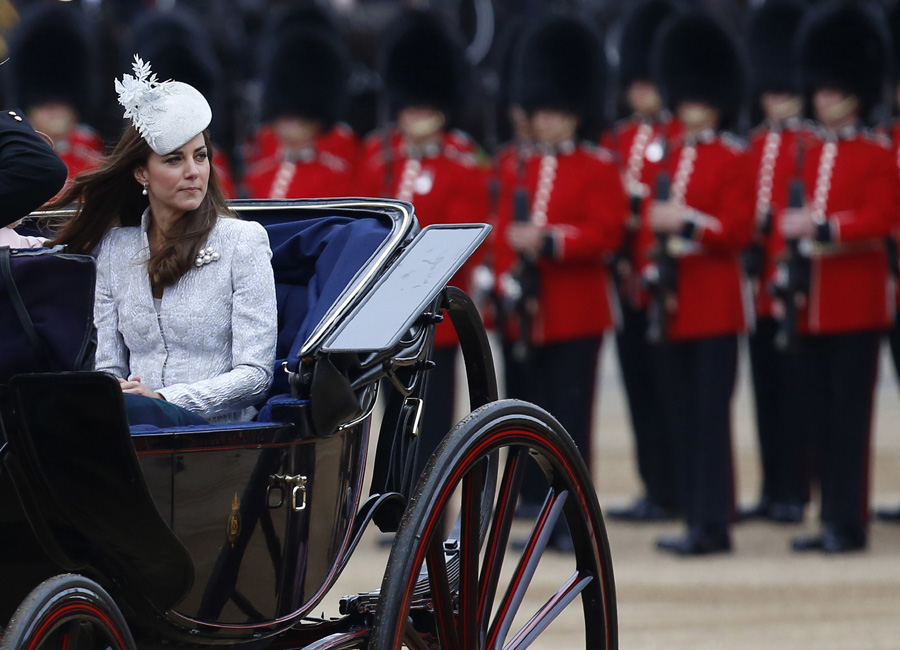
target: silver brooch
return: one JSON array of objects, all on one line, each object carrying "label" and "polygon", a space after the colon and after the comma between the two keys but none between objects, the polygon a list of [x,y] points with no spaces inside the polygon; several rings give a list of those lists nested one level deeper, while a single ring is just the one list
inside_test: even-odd
[{"label": "silver brooch", "polygon": [[214,251],[211,247],[207,247],[207,248],[199,250],[197,257],[194,264],[198,267],[220,259],[219,253]]}]

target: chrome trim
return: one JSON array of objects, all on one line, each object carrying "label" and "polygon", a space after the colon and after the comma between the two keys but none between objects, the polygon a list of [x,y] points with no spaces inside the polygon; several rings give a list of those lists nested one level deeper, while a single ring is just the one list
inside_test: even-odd
[{"label": "chrome trim", "polygon": [[364,412],[358,417],[337,427],[337,432],[341,432],[349,428],[356,426],[371,416],[377,403],[378,389],[380,382],[372,383],[368,391],[371,396],[368,406],[364,408]]},{"label": "chrome trim", "polygon": [[[386,261],[396,250],[410,231],[414,222],[414,212],[408,208],[408,204],[396,201],[375,200],[369,201],[358,201],[350,199],[332,203],[326,202],[305,206],[296,206],[307,209],[348,208],[385,208],[399,211],[402,216],[399,228],[393,228],[390,237],[379,249],[374,257],[367,261],[361,270],[363,275],[357,275],[349,286],[344,291],[341,298],[331,306],[329,310],[304,343],[298,353],[298,357],[310,356],[313,350],[332,329],[336,321],[355,305],[363,291],[381,269]],[[274,205],[235,205],[242,211],[259,211],[282,210],[289,206],[282,203]]]}]

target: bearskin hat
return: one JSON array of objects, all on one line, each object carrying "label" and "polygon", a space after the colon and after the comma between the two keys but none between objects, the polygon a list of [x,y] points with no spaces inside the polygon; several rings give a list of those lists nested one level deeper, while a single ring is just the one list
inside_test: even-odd
[{"label": "bearskin hat", "polygon": [[649,81],[653,79],[650,56],[652,44],[659,28],[676,9],[670,0],[646,0],[635,7],[623,20],[619,44],[618,84],[620,88],[627,88],[633,81]]},{"label": "bearskin hat", "polygon": [[427,106],[439,109],[449,116],[457,115],[463,108],[466,85],[469,79],[469,72],[461,39],[447,27],[437,14],[418,10],[410,10],[402,13],[387,31],[393,36],[385,46],[382,67],[382,73],[391,109],[393,114],[408,106]]},{"label": "bearskin hat", "polygon": [[747,53],[750,65],[750,75],[752,91],[756,95],[768,92],[796,94],[800,92],[793,56],[793,50],[796,38],[804,13],[804,5],[797,0],[767,0],[764,4],[751,13],[746,34]]},{"label": "bearskin hat", "polygon": [[831,88],[856,96],[860,102],[861,114],[864,118],[883,101],[888,64],[888,37],[884,28],[885,16],[874,13],[876,8],[852,2],[839,2],[826,5],[811,12],[802,25],[799,40],[799,70],[802,89],[811,95],[816,89]]},{"label": "bearskin hat", "polygon": [[25,12],[13,35],[10,50],[10,64],[15,102],[24,109],[46,103],[57,102],[73,106],[82,116],[92,110],[98,88],[96,76],[97,55],[90,27],[81,10],[75,6],[55,3],[40,5],[33,5]]},{"label": "bearskin hat", "polygon": [[348,99],[347,81],[350,73],[349,57],[344,42],[327,32],[296,25],[281,31],[263,75],[262,119],[268,121],[281,116],[294,116],[321,121],[327,130],[344,115]]},{"label": "bearskin hat", "polygon": [[728,128],[733,127],[739,113],[743,95],[745,68],[742,54],[737,43],[720,23],[705,13],[688,12],[671,16],[661,28],[653,47],[651,58],[656,82],[666,106],[673,112],[680,103],[687,101],[703,102],[717,108],[721,114],[721,126]]},{"label": "bearskin hat", "polygon": [[595,30],[585,22],[575,17],[563,15],[551,15],[533,24],[523,36],[513,67],[511,100],[529,111],[540,109],[557,109],[569,111],[584,119],[599,114],[602,109],[602,94],[606,70],[606,62],[601,39]]},{"label": "bearskin hat", "polygon": [[138,54],[145,62],[149,62],[160,81],[171,79],[189,84],[198,90],[210,103],[214,115],[220,110],[224,97],[222,87],[223,77],[221,67],[215,53],[210,36],[196,16],[183,10],[149,12],[139,16],[133,24],[131,45],[123,49],[123,57],[127,57],[129,66],[133,55]]},{"label": "bearskin hat", "polygon": [[277,47],[282,41],[282,33],[298,30],[302,28],[320,33],[326,32],[340,39],[340,32],[334,12],[320,2],[310,0],[299,4],[286,3],[284,7],[274,11],[263,27],[259,40],[259,46],[257,63],[260,71],[265,71],[271,64]]},{"label": "bearskin hat", "polygon": [[900,0],[892,4],[887,13],[887,23],[892,47],[891,70],[891,74],[895,84],[900,83]]}]

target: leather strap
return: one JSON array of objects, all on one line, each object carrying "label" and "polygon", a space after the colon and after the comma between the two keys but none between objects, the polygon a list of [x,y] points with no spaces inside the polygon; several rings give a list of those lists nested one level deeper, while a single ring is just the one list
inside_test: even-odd
[{"label": "leather strap", "polygon": [[48,353],[38,334],[13,277],[11,266],[11,247],[0,247],[0,284],[4,288],[17,315],[23,330],[32,346],[35,350],[47,369],[51,368]]}]

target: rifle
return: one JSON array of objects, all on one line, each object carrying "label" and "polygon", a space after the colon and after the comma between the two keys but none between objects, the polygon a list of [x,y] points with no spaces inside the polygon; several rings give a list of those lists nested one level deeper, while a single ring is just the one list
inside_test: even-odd
[{"label": "rifle", "polygon": [[[631,255],[640,222],[640,215],[643,197],[630,190],[634,188],[625,187],[629,198],[629,217],[625,225],[624,237],[621,244],[610,259],[610,272],[613,278],[614,284],[619,293],[620,303],[625,301],[627,294],[628,276],[631,270]],[[626,164],[622,162],[619,152],[619,140],[617,131],[613,128],[612,135],[614,142],[613,150],[619,162],[620,167],[624,168]]]},{"label": "rifle", "polygon": [[[516,313],[519,321],[519,334],[517,340],[513,341],[512,352],[515,359],[520,362],[525,361],[530,356],[531,328],[534,304],[538,297],[539,281],[536,261],[521,253],[512,272],[512,280],[517,289],[507,299],[506,311]],[[524,160],[520,154],[519,165],[519,182],[514,190],[513,201],[513,223],[528,223],[530,219],[530,209],[528,193],[524,183]]]},{"label": "rifle", "polygon": [[[656,262],[657,272],[656,277],[648,281],[651,297],[648,312],[648,323],[647,336],[649,341],[653,343],[661,343],[667,339],[667,301],[668,297],[677,293],[677,260],[669,251],[668,246],[670,235],[664,233],[656,232]],[[671,180],[668,172],[661,169],[657,176],[656,183],[656,201],[669,201]]]},{"label": "rifle", "polygon": [[[777,264],[775,280],[772,289],[773,294],[784,304],[784,315],[778,325],[775,338],[776,349],[786,352],[795,350],[798,341],[797,322],[797,299],[808,294],[810,279],[810,260],[801,254],[799,239],[788,239],[786,243],[786,256]],[[797,162],[794,176],[790,182],[788,208],[802,208],[804,204],[804,187],[802,179],[803,156],[802,145],[798,140]]]},{"label": "rifle", "polygon": [[758,233],[762,237],[763,241],[756,239],[750,245],[742,254],[742,261],[745,273],[749,279],[758,281],[762,278],[765,254],[765,246],[763,242],[771,233],[772,217],[772,212],[771,207],[767,209],[763,219],[758,229]]}]

